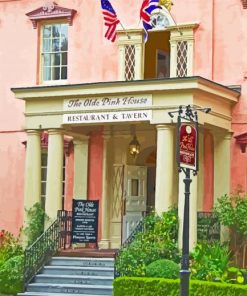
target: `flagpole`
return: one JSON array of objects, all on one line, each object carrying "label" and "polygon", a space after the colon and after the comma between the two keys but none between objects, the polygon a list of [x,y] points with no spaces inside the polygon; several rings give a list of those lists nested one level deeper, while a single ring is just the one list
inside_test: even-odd
[{"label": "flagpole", "polygon": [[127,35],[128,39],[131,39],[131,37],[128,33],[124,26],[122,24],[120,20],[119,23],[126,34],[126,37]]}]

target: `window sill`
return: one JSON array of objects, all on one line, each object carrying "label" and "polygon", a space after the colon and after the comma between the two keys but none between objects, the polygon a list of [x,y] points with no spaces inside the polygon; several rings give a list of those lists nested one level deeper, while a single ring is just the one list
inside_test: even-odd
[{"label": "window sill", "polygon": [[55,85],[53,86],[58,85],[66,85],[68,84],[68,80],[54,80],[50,81],[44,81],[39,84],[42,85]]}]

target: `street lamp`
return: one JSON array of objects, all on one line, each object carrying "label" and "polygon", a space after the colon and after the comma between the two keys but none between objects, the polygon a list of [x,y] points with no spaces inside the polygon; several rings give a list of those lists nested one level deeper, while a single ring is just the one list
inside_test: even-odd
[{"label": "street lamp", "polygon": [[188,105],[186,106],[179,106],[179,109],[168,113],[171,118],[174,118],[174,114],[178,113],[177,120],[177,162],[179,173],[184,171],[185,177],[183,181],[185,185],[185,191],[184,193],[185,197],[184,208],[183,227],[182,250],[182,254],[180,276],[180,296],[189,296],[189,279],[190,275],[189,266],[189,215],[190,199],[189,201],[190,193],[190,185],[192,181],[191,176],[191,170],[195,176],[199,170],[198,161],[198,148],[199,150],[198,141],[198,117],[197,112],[200,111],[208,114],[211,110],[210,108],[196,108]]}]

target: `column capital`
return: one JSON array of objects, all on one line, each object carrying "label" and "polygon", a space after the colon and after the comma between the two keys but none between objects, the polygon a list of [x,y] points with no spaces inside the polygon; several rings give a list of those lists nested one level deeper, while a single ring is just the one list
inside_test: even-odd
[{"label": "column capital", "polygon": [[89,136],[82,136],[82,137],[75,139],[73,139],[73,143],[76,147],[76,145],[78,146],[88,144],[89,138]]},{"label": "column capital", "polygon": [[26,130],[27,135],[41,135],[42,131],[40,130],[34,130],[36,129],[33,130],[29,129],[31,130]]},{"label": "column capital", "polygon": [[160,125],[156,125],[156,129],[159,130],[165,130],[174,129],[174,126],[171,124],[158,124]]},{"label": "column capital", "polygon": [[61,129],[48,129],[48,131],[47,131],[49,135],[62,135],[64,131]]}]

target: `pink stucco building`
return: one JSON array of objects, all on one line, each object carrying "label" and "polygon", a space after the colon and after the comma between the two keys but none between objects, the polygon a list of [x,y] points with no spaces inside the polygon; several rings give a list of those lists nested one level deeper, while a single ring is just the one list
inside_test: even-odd
[{"label": "pink stucco building", "polygon": [[[115,42],[111,42],[104,37],[107,28],[104,23],[100,1],[59,0],[54,3],[41,0],[0,0],[0,227],[17,234],[25,219],[24,207],[28,208],[38,201],[42,202],[47,213],[51,218],[55,218],[58,209],[71,209],[73,199],[99,200],[100,212],[99,243],[102,248],[117,248],[126,237],[144,212],[154,208],[160,213],[177,203],[182,222],[183,190],[175,159],[175,122],[168,116],[168,112],[177,109],[179,105],[193,105],[197,107],[209,107],[213,110],[209,115],[199,114],[200,131],[199,174],[193,179],[191,210],[191,245],[196,241],[197,211],[209,211],[219,196],[233,191],[240,187],[247,191],[247,158],[245,150],[247,143],[247,52],[245,48],[247,41],[247,9],[245,0],[174,1],[170,14],[164,5],[152,12],[153,29],[149,31],[146,44],[140,14],[142,0],[130,1],[110,0],[120,21]],[[129,152],[129,144],[135,135],[140,145],[140,152],[134,158]]]}]

